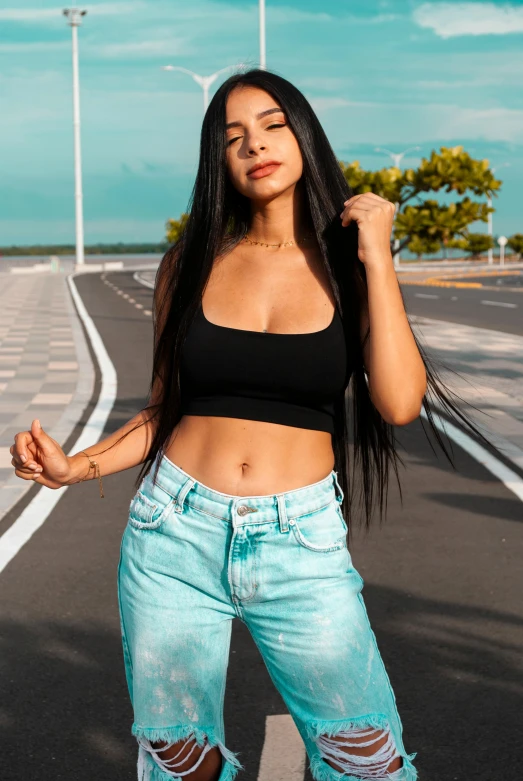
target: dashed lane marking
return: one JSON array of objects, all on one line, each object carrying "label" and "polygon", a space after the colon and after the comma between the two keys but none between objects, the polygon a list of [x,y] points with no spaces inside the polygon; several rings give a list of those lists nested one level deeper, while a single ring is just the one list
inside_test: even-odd
[{"label": "dashed lane marking", "polygon": [[513,303],[509,303],[487,300],[481,300],[480,304],[486,305],[497,306],[509,308],[517,308],[518,305]]},{"label": "dashed lane marking", "polygon": [[265,738],[261,755],[259,770],[257,781],[303,781],[305,771],[306,755],[305,747],[302,739],[291,716],[287,714],[266,716],[265,725]]},{"label": "dashed lane marking", "polygon": [[126,293],[108,280],[104,277],[102,277],[103,282],[111,288],[113,289],[113,291],[131,304],[133,304],[137,309],[142,310],[145,316],[152,316],[152,311],[145,309],[143,304],[137,303],[135,299],[131,297]]}]

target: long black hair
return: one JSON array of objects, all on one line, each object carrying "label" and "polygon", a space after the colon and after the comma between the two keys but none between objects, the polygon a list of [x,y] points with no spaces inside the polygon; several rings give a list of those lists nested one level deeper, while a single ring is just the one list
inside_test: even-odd
[{"label": "long black hair", "polygon": [[[336,402],[333,440],[335,469],[346,498],[342,508],[350,532],[355,513],[356,495],[360,494],[365,526],[369,525],[374,507],[378,506],[381,521],[386,505],[390,469],[394,471],[402,499],[398,463],[404,464],[399,455],[393,426],[384,420],[371,401],[363,357],[363,346],[370,333],[361,336],[361,318],[368,301],[365,268],[357,253],[358,238],[356,222],[342,228],[339,215],[344,203],[353,193],[322,127],[310,104],[298,88],[281,76],[268,70],[254,68],[234,73],[216,91],[206,111],[201,130],[199,166],[187,210],[188,218],[178,241],[164,255],[157,270],[154,297],[154,344],[153,367],[148,402],[142,423],[154,420],[152,441],[136,481],[137,486],[150,470],[158,454],[163,451],[181,417],[180,358],[185,335],[196,312],[216,257],[232,249],[248,232],[250,225],[250,201],[231,185],[226,166],[226,102],[231,91],[244,85],[267,91],[282,108],[301,151],[304,172],[299,183],[303,190],[306,218],[317,239],[325,268],[342,315],[352,370],[349,386]],[[423,400],[423,407],[432,432],[452,465],[452,457],[433,419],[432,400],[489,445],[481,432],[460,409],[455,400],[463,401],[444,384],[415,334],[413,334],[427,372],[427,390]]]}]

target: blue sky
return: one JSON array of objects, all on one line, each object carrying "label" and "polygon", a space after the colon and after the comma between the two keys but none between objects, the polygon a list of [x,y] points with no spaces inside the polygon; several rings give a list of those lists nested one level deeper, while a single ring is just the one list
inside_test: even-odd
[{"label": "blue sky", "polygon": [[[501,195],[495,201],[494,232],[523,232],[523,207],[519,184],[523,174],[523,2],[419,2],[415,0],[266,0],[267,65],[299,86],[314,107],[339,159],[360,161],[362,166],[375,169],[388,164],[388,157],[373,150],[378,145],[396,152],[415,144],[422,148],[404,159],[408,166],[442,145],[463,144],[475,157],[488,158],[504,182]],[[165,220],[185,210],[196,171],[203,102],[202,89],[186,74],[160,70],[168,62],[206,75],[239,62],[258,64],[258,3],[247,0],[136,0],[99,2],[81,5],[89,11],[79,32],[85,241],[155,241],[163,239]],[[74,242],[73,166],[70,32],[59,4],[43,0],[0,1],[0,243]],[[211,88],[211,94],[227,75],[223,73]],[[474,227],[486,232],[486,223]]]}]

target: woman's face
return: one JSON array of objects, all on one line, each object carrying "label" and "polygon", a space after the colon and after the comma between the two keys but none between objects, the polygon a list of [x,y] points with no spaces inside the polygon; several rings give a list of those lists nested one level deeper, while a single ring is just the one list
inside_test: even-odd
[{"label": "woman's face", "polygon": [[[229,95],[226,108],[226,154],[228,171],[233,186],[242,194],[251,199],[258,200],[271,199],[296,184],[302,175],[303,165],[301,153],[296,139],[287,123],[285,113],[270,94],[258,88],[241,86],[234,89]],[[275,161],[280,164],[249,175],[249,171],[255,164]]]}]

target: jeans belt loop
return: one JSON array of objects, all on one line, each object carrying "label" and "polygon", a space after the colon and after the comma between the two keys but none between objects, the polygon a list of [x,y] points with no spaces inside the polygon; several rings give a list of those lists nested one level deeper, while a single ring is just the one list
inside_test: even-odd
[{"label": "jeans belt loop", "polygon": [[280,494],[281,495],[277,495],[278,511],[280,530],[282,532],[289,532],[289,527],[285,499],[284,495]]},{"label": "jeans belt loop", "polygon": [[176,497],[175,504],[175,511],[179,513],[183,513],[183,507],[185,499],[188,493],[193,487],[197,482],[191,478],[187,478],[187,479],[180,489]]},{"label": "jeans belt loop", "polygon": [[344,493],[338,480],[337,473],[337,472],[333,470],[334,479],[334,483],[337,490],[337,501],[338,501],[340,505],[343,501],[344,497]]}]

